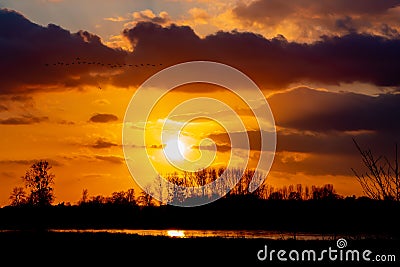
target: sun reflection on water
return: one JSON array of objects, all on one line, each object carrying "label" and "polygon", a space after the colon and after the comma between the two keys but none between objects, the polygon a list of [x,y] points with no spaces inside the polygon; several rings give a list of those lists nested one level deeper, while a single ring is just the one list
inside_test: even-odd
[{"label": "sun reflection on water", "polygon": [[185,235],[184,231],[178,230],[168,230],[167,233],[168,236],[171,237],[184,238],[185,236]]}]

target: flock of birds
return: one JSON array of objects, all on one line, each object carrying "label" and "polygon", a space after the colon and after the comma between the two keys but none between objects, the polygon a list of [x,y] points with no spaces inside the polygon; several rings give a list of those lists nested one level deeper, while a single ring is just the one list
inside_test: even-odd
[{"label": "flock of birds", "polygon": [[[47,67],[52,66],[64,66],[85,65],[94,65],[103,67],[107,67],[112,69],[114,68],[133,67],[137,68],[142,67],[155,67],[158,65],[154,64],[148,64],[150,63],[145,64],[141,63],[142,64],[132,64],[122,63],[124,64],[118,63],[105,63],[93,61],[85,60],[80,59],[82,58],[77,57],[74,61],[70,62],[61,62],[61,61],[54,63],[49,63],[43,64]],[[160,63],[159,65],[160,67],[164,64]]]},{"label": "flock of birds", "polygon": [[[65,62],[59,61],[55,63],[47,63],[43,64],[47,67],[51,66],[55,67],[59,66],[60,67],[64,66],[67,67],[81,65],[92,65],[111,68],[111,69],[115,68],[132,67],[136,68],[145,67],[155,67],[158,65],[154,64],[148,64],[150,63],[144,64],[145,63],[137,64],[132,64],[122,63],[124,64],[118,63],[105,63],[87,60],[77,57],[76,59],[71,62]],[[157,66],[162,66],[163,64],[161,63]],[[99,86],[98,87],[99,89],[103,89]]]}]

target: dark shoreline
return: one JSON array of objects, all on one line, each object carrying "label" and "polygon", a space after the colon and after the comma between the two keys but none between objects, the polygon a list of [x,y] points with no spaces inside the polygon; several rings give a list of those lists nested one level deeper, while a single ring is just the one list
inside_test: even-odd
[{"label": "dark shoreline", "polygon": [[[400,261],[400,231],[398,217],[400,210],[400,204],[396,202],[364,200],[302,201],[262,201],[251,198],[230,198],[217,201],[208,205],[190,208],[183,208],[171,206],[152,207],[113,205],[66,206],[62,205],[43,207],[4,207],[0,209],[0,228],[18,231],[0,231],[0,259],[4,262],[9,259],[20,265],[31,265],[72,266],[85,264],[89,266],[104,265],[115,266],[119,265],[180,266],[229,266],[283,266],[282,262],[276,261],[270,262],[257,260],[257,252],[266,246],[277,251],[284,249],[321,250],[329,248],[337,248],[336,239],[346,237],[349,249],[369,249],[375,253],[392,254]],[[207,230],[260,230],[290,233],[310,233],[335,236],[329,240],[273,240],[266,238],[222,238],[216,237],[182,238],[174,238],[159,236],[143,236],[131,234],[52,232],[46,229],[173,229],[186,230],[190,229]],[[322,263],[306,262],[286,262],[287,266],[299,265],[308,266]],[[394,263],[358,262],[361,266],[372,264],[379,266],[394,265]],[[350,263],[325,260],[323,264],[344,265]]]},{"label": "dark shoreline", "polygon": [[[113,264],[131,262],[135,266],[134,262],[139,261],[152,267],[157,263],[170,264],[167,266],[192,266],[193,262],[215,266],[215,264],[236,264],[246,264],[242,266],[260,266],[271,265],[271,262],[262,262],[257,259],[257,252],[267,246],[271,249],[278,250],[282,249],[293,250],[315,249],[317,251],[331,247],[337,249],[336,240],[314,240],[310,241],[298,240],[279,240],[235,238],[231,239],[209,237],[205,238],[180,238],[145,236],[125,234],[97,233],[59,233],[43,231],[20,231],[16,232],[0,232],[0,244],[3,263],[6,258],[17,260],[20,264],[26,260],[30,264],[43,263],[58,266],[58,263],[79,265],[83,263],[102,264],[109,262]],[[396,261],[400,260],[400,241],[392,239],[367,239],[363,240],[347,240],[349,249],[357,249],[361,250],[368,249],[376,253],[396,255]],[[326,260],[324,264],[332,264],[336,265],[339,263]],[[283,264],[275,259],[274,266]],[[303,262],[304,265],[313,265],[313,262]],[[298,265],[300,262],[290,262],[291,265]],[[380,266],[394,265],[388,262]],[[350,262],[351,266],[356,263]]]},{"label": "dark shoreline", "polygon": [[171,206],[149,207],[114,205],[82,206],[19,207],[4,207],[0,209],[0,229],[140,229],[182,229],[249,230],[261,230],[291,232],[306,232],[326,234],[348,234],[353,235],[364,234],[381,235],[391,237],[400,237],[400,231],[398,217],[400,210],[400,203],[393,202],[337,200],[333,201],[262,201],[246,198],[222,200],[204,206],[185,208]]}]

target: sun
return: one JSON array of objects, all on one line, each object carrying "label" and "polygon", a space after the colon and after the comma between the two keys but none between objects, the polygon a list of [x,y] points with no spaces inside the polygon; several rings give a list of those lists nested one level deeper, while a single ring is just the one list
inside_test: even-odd
[{"label": "sun", "polygon": [[165,144],[164,151],[165,156],[169,159],[175,161],[179,160],[183,160],[185,158],[186,146],[183,142],[178,139],[171,139]]}]

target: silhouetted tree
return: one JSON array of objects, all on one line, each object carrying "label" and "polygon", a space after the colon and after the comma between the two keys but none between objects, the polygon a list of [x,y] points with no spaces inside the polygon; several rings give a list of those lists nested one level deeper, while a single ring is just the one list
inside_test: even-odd
[{"label": "silhouetted tree", "polygon": [[125,196],[127,204],[132,205],[136,205],[135,194],[135,192],[133,188],[130,189],[129,188],[125,194]]},{"label": "silhouetted tree", "polygon": [[26,194],[23,187],[14,187],[12,192],[9,198],[11,201],[11,205],[14,206],[19,206],[25,204],[27,200],[26,198]]},{"label": "silhouetted tree", "polygon": [[269,199],[272,200],[283,200],[283,196],[281,192],[277,191],[276,192],[272,192],[269,196]]},{"label": "silhouetted tree", "polygon": [[30,194],[28,199],[29,203],[35,206],[46,206],[50,205],[54,200],[54,190],[52,186],[54,183],[54,179],[55,175],[50,172],[51,166],[48,162],[44,160],[40,160],[32,165],[25,174],[26,175],[22,177],[25,183],[26,187],[30,189]]},{"label": "silhouetted tree", "polygon": [[265,183],[262,183],[260,187],[258,187],[256,191],[254,193],[258,198],[263,199],[267,199],[268,197],[269,188],[268,184],[264,182]]},{"label": "silhouetted tree", "polygon": [[289,193],[288,200],[294,200],[298,201],[302,199],[300,193],[298,192],[293,191]]},{"label": "silhouetted tree", "polygon": [[[206,193],[204,187],[207,183],[207,170],[205,169],[195,172],[194,175],[195,181],[194,181],[197,186],[201,186],[201,197],[204,197]],[[176,197],[182,197],[178,195],[177,195]],[[177,193],[179,193],[178,191]],[[180,200],[179,198],[178,200]]]},{"label": "silhouetted tree", "polygon": [[300,199],[303,199],[303,188],[302,184],[297,184],[296,186],[296,190],[298,194],[300,197]]},{"label": "silhouetted tree", "polygon": [[[176,173],[170,174],[165,178],[172,184],[168,190],[169,195],[168,199],[169,203],[181,203],[185,201],[185,199],[189,198],[190,191],[190,187],[193,185],[191,184],[195,183],[194,179],[193,182],[190,180],[192,176],[190,176],[189,177],[186,172],[182,178],[178,173],[174,172]],[[192,177],[194,177],[198,179],[197,175]],[[204,195],[204,191],[203,189],[203,193]]]},{"label": "silhouetted tree", "polygon": [[113,205],[114,204],[120,205],[127,204],[127,201],[125,197],[125,192],[123,191],[119,191],[121,192],[113,192],[110,201]]},{"label": "silhouetted tree", "polygon": [[114,192],[113,192],[111,196],[108,200],[109,203],[117,205],[135,205],[136,203],[134,189],[130,189],[126,191]]},{"label": "silhouetted tree", "polygon": [[145,192],[147,191],[142,191],[139,196],[137,200],[137,201],[140,206],[154,206],[155,204],[155,199],[149,194]]},{"label": "silhouetted tree", "polygon": [[[287,185],[277,188],[267,184],[264,179],[264,173],[250,169],[231,168],[227,169],[208,168],[192,172],[174,173],[166,175],[165,178],[157,176],[155,181],[147,187],[152,190],[144,190],[151,193],[158,199],[162,199],[162,203],[173,203],[177,204],[185,202],[186,200],[193,201],[197,199],[214,198],[221,196],[225,198],[250,195],[260,199],[279,200],[294,200],[299,201],[312,199],[317,200],[336,199],[343,198],[335,192],[333,185],[328,184],[321,187],[313,186],[312,190],[307,186],[300,184],[292,185],[294,184]],[[265,181],[253,192],[249,191],[250,185],[253,180],[258,181]],[[139,197],[138,202],[142,205],[146,205],[148,194],[142,193]],[[206,188],[202,187],[206,185],[211,185]]]},{"label": "silhouetted tree", "polygon": [[89,202],[92,205],[97,206],[102,205],[106,203],[106,198],[104,196],[98,195],[93,197],[92,197]]},{"label": "silhouetted tree", "polygon": [[89,196],[88,191],[87,189],[83,189],[82,194],[82,196],[78,203],[80,205],[87,203],[89,200]]},{"label": "silhouetted tree", "polygon": [[165,195],[167,195],[164,191],[166,182],[162,176],[158,175],[157,176],[154,181],[154,184],[153,184],[148,187],[151,187],[152,191],[156,197],[156,198],[160,200],[160,204],[168,201],[165,199]]},{"label": "silhouetted tree", "polygon": [[316,186],[312,186],[312,199],[315,200],[327,200],[331,199],[331,200],[335,199],[339,199],[340,197],[335,191],[332,184],[327,184],[321,187]]},{"label": "silhouetted tree", "polygon": [[305,188],[304,195],[303,199],[305,200],[309,200],[310,198],[310,189],[307,185]]},{"label": "silhouetted tree", "polygon": [[381,156],[374,156],[370,149],[364,150],[359,146],[355,139],[353,140],[361,156],[363,163],[367,170],[364,174],[360,174],[352,168],[352,170],[362,187],[364,194],[373,199],[378,200],[393,200],[400,201],[400,183],[399,174],[398,151],[397,144],[395,144],[395,155],[394,162],[391,162],[387,157]]}]

